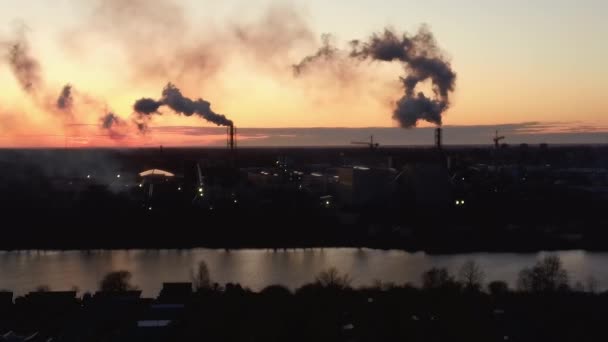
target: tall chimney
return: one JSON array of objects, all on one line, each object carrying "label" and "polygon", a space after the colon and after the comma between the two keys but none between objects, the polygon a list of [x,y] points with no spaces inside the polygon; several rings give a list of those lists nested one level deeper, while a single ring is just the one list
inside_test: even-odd
[{"label": "tall chimney", "polygon": [[441,127],[437,127],[435,131],[435,143],[436,147],[438,150],[442,150],[442,129]]},{"label": "tall chimney", "polygon": [[230,151],[234,151],[236,148],[236,129],[232,123],[228,128],[228,147]]}]

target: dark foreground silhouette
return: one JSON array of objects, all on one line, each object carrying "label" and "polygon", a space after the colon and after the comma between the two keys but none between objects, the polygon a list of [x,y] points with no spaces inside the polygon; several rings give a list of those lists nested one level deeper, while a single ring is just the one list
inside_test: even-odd
[{"label": "dark foreground silhouette", "polygon": [[[0,212],[7,223],[0,239],[0,249],[190,248],[195,247],[228,248],[357,247],[417,250],[436,252],[565,250],[569,249],[608,250],[608,217],[604,214],[608,199],[608,146],[535,147],[525,146],[499,148],[452,147],[439,151],[427,148],[378,148],[372,149],[340,148],[242,149],[236,154],[219,149],[105,150],[0,150]],[[160,168],[175,176],[153,172]]]},{"label": "dark foreground silhouette", "polygon": [[9,293],[0,294],[0,341],[58,341],[396,341],[582,341],[605,340],[605,327],[608,322],[608,293],[597,294],[592,283],[586,289],[579,285],[571,288],[558,258],[548,257],[532,267],[522,270],[517,291],[509,289],[504,282],[493,282],[483,287],[483,271],[472,262],[466,263],[456,278],[443,269],[432,269],[422,274],[422,287],[378,283],[368,287],[352,289],[350,277],[332,269],[320,273],[313,282],[293,291],[278,285],[270,286],[256,293],[236,284],[211,284],[206,266],[203,262],[192,276],[193,283],[166,283],[156,299],[140,298],[141,293],[129,282],[130,274],[124,271],[108,274],[101,282],[99,292],[76,297],[76,292],[45,292],[45,288],[12,301]]}]

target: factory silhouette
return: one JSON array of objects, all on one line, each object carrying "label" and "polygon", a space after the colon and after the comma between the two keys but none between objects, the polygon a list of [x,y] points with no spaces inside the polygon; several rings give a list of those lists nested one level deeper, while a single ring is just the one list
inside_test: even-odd
[{"label": "factory silhouette", "polygon": [[65,249],[153,247],[185,248],[202,246],[225,248],[255,247],[274,248],[346,246],[436,251],[511,251],[573,248],[606,249],[604,242],[606,220],[600,208],[606,203],[607,162],[604,146],[507,145],[508,139],[496,132],[486,146],[468,147],[444,146],[442,136],[444,129],[437,128],[427,147],[385,147],[372,136],[369,142],[353,141],[352,147],[316,148],[238,148],[237,127],[230,121],[226,127],[226,148],[169,148],[118,150],[2,150],[3,175],[8,181],[3,184],[1,200],[7,216],[21,224],[0,241],[2,249],[39,248]]}]

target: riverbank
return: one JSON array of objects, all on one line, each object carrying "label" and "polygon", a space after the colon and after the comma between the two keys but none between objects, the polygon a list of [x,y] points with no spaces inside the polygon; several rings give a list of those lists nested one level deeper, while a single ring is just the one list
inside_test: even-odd
[{"label": "riverbank", "polygon": [[573,282],[586,282],[590,276],[596,276],[599,290],[608,289],[608,271],[605,266],[608,262],[608,254],[579,251],[563,251],[548,253],[477,253],[438,255],[419,252],[411,253],[397,250],[349,249],[325,249],[263,250],[252,249],[240,250],[206,249],[174,250],[101,250],[79,251],[26,251],[0,252],[0,289],[13,289],[20,295],[34,290],[42,284],[54,290],[68,290],[77,285],[81,291],[95,291],[103,275],[119,268],[133,273],[133,283],[139,286],[145,296],[155,296],[159,293],[161,284],[167,281],[189,281],[191,272],[201,260],[206,261],[213,279],[220,283],[240,283],[257,292],[272,284],[282,284],[293,290],[313,280],[314,275],[328,268],[335,267],[353,277],[353,287],[368,286],[377,280],[390,283],[420,285],[420,274],[431,267],[445,268],[455,275],[466,261],[474,261],[484,269],[487,281],[504,280],[513,288],[517,285],[518,271],[529,266],[547,255],[556,255],[560,257]]},{"label": "riverbank", "polygon": [[332,270],[320,273],[314,282],[304,285],[293,291],[278,285],[267,286],[259,291],[253,291],[233,283],[223,285],[198,282],[204,286],[193,292],[191,283],[165,283],[157,297],[145,298],[128,283],[128,277],[105,277],[115,281],[101,282],[103,291],[79,296],[74,292],[35,292],[13,300],[5,293],[0,293],[0,334],[9,333],[13,336],[34,336],[33,341],[52,339],[56,341],[92,340],[103,341],[175,341],[179,340],[278,341],[372,341],[406,340],[415,341],[569,341],[592,340],[603,335],[608,304],[608,296],[561,286],[512,291],[504,283],[493,282],[487,290],[456,280],[439,269],[432,269],[422,275],[424,284],[421,288],[387,283],[378,283],[357,289],[351,288],[349,276]]}]

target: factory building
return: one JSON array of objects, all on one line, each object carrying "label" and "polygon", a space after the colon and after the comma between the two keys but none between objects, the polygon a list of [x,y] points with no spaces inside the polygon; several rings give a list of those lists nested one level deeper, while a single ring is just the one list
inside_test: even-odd
[{"label": "factory building", "polygon": [[381,205],[389,200],[393,190],[393,181],[397,175],[395,169],[385,168],[371,168],[363,166],[356,166],[352,167],[343,167],[337,169],[337,175],[338,179],[337,190],[338,197],[341,202],[347,205],[360,206],[368,206]]},{"label": "factory building", "polygon": [[405,164],[396,181],[399,185],[401,194],[412,201],[418,207],[446,208],[452,205],[453,198],[448,170],[445,163],[437,162],[419,162]]}]

